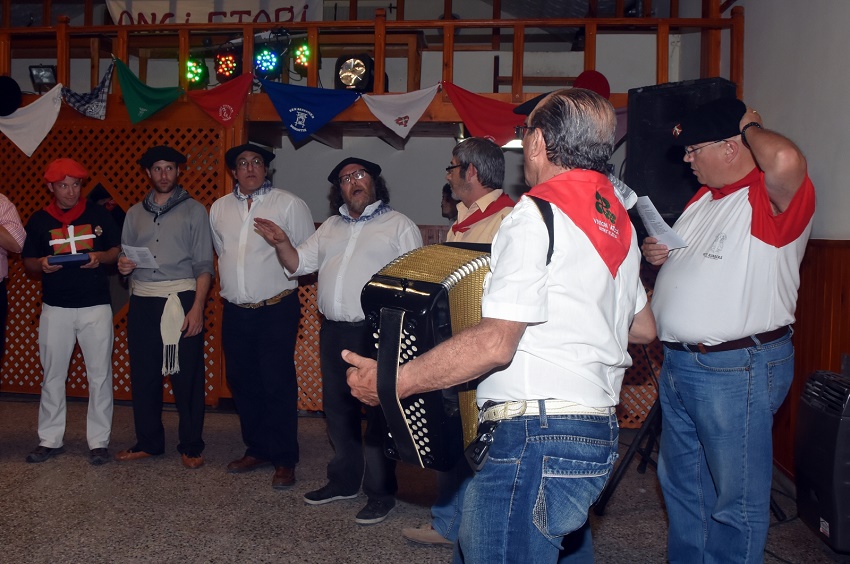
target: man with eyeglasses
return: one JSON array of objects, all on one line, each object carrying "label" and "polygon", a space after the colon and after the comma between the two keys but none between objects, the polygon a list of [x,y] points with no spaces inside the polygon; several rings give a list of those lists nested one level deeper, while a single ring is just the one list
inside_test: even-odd
[{"label": "man with eyeglasses", "polygon": [[356,497],[362,486],[369,502],[354,518],[359,525],[370,525],[383,521],[395,505],[396,482],[395,462],[384,455],[383,446],[386,424],[380,408],[366,406],[367,427],[364,435],[361,429],[362,403],[352,396],[346,380],[347,365],[340,356],[342,349],[355,350],[365,355],[371,345],[371,336],[360,301],[361,290],[375,273],[397,257],[422,245],[421,232],[414,222],[389,206],[389,193],[379,165],[361,158],[350,157],[341,161],[329,174],[331,207],[338,213],[326,220],[312,236],[300,245],[273,221],[259,218],[254,221],[258,230],[275,249],[289,276],[297,276],[318,271],[318,306],[324,317],[320,334],[320,350],[322,369],[322,398],[329,434],[335,453],[327,468],[328,484],[303,496],[307,504],[318,505]]},{"label": "man with eyeglasses", "polygon": [[[501,148],[491,141],[483,138],[471,137],[460,142],[453,148],[451,162],[446,168],[446,178],[453,197],[460,201],[457,205],[458,215],[447,236],[447,242],[490,244],[502,221],[513,210],[514,202],[502,189],[505,167],[505,159]],[[421,544],[451,546],[457,539],[462,512],[463,497],[471,477],[471,470],[465,458],[461,457],[455,467],[446,472],[439,472],[437,476],[438,496],[431,508],[432,522],[417,528],[403,528],[402,535],[408,540]],[[456,400],[458,390],[452,388]]]},{"label": "man with eyeglasses", "polygon": [[215,202],[210,211],[213,241],[218,257],[221,294],[223,298],[222,339],[227,379],[239,416],[245,449],[244,455],[228,464],[228,473],[242,473],[273,464],[272,488],[281,490],[291,488],[295,482],[295,467],[299,460],[297,433],[297,409],[298,387],[294,362],[294,352],[301,313],[297,277],[287,275],[277,259],[275,251],[254,228],[255,218],[262,218],[280,225],[293,241],[304,242],[315,230],[311,213],[305,202],[289,192],[275,188],[267,177],[269,165],[275,154],[249,142],[232,148],[225,153],[225,161],[236,181],[233,191]]},{"label": "man with eyeglasses", "polygon": [[[491,274],[484,288],[481,322],[399,367],[397,386],[400,398],[480,378],[476,391],[480,412],[480,445],[489,445],[488,457],[467,488],[456,551],[465,562],[557,562],[563,537],[584,525],[589,507],[601,491],[617,457],[618,431],[615,407],[626,368],[631,364],[627,341],[646,343],[655,338],[655,326],[639,276],[640,254],[634,229],[604,170],[614,146],[616,115],[608,100],[586,89],[571,89],[550,93],[532,110],[523,142],[525,180],[542,206],[524,196],[503,221],[492,243]],[[342,355],[352,365],[347,378],[355,396],[370,405],[378,405],[376,362],[347,350]],[[552,255],[548,261],[550,231],[540,210],[551,210]]]},{"label": "man with eyeglasses", "polygon": [[60,158],[50,163],[43,175],[53,199],[47,207],[34,213],[26,224],[26,239],[21,253],[25,269],[29,275],[41,280],[42,307],[39,322],[38,345],[43,374],[38,422],[39,445],[26,458],[27,463],[41,463],[64,451],[63,441],[66,423],[66,402],[65,385],[75,343],[79,343],[84,358],[88,387],[87,438],[90,464],[101,465],[109,462],[108,444],[110,439],[113,409],[112,378],[113,322],[107,274],[101,265],[115,263],[119,253],[120,233],[108,211],[80,196],[88,173],[84,166],[71,158]]},{"label": "man with eyeglasses", "polygon": [[767,535],[772,474],[772,421],[793,380],[794,351],[791,339],[799,281],[799,268],[810,232],[815,205],[815,193],[802,152],[786,137],[764,128],[761,115],[734,98],[706,103],[682,118],[673,130],[673,144],[686,147],[684,158],[702,185],[673,227],[689,246],[672,251],[648,237],[641,248],[650,264],[661,266],[655,285],[652,305],[665,353],[659,392],[664,419],[660,447],[659,476],[669,516],[668,553],[669,562],[762,562]]},{"label": "man with eyeglasses", "polygon": [[185,468],[196,469],[204,464],[203,452],[205,445],[202,436],[205,412],[204,311],[214,275],[212,242],[206,208],[189,194],[179,182],[180,166],[186,162],[186,157],[174,148],[162,145],[149,148],[137,162],[144,168],[152,186],[142,201],[129,208],[123,225],[122,246],[145,248],[155,257],[156,265],[139,265],[122,253],[118,260],[118,270],[124,276],[129,276],[131,294],[128,313],[128,341],[136,444],[116,454],[115,460],[128,462],[162,454],[165,450],[164,428],[162,422],[163,376],[169,377],[179,418],[177,451]]}]

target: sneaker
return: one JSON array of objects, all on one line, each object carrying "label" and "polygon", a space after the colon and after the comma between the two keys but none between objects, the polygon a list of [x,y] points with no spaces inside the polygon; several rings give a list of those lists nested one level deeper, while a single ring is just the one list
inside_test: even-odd
[{"label": "sneaker", "polygon": [[42,446],[38,446],[26,456],[26,463],[40,463],[45,461],[52,456],[60,454],[64,452],[64,447],[51,448]]},{"label": "sneaker", "polygon": [[356,515],[355,522],[362,525],[370,525],[379,523],[385,520],[390,511],[395,507],[395,500],[386,501],[382,500],[370,499],[365,507]]},{"label": "sneaker", "polygon": [[303,498],[306,503],[312,505],[320,505],[340,500],[357,498],[358,493],[356,492],[349,494],[339,491],[337,487],[330,483],[328,483],[320,489],[306,493]]},{"label": "sneaker", "polygon": [[444,537],[429,524],[425,524],[417,528],[402,528],[402,534],[405,539],[418,544],[438,546],[452,546],[455,544]]},{"label": "sneaker", "polygon": [[110,457],[107,448],[97,448],[95,449],[91,449],[90,452],[89,463],[96,466],[105,464],[110,461]]}]

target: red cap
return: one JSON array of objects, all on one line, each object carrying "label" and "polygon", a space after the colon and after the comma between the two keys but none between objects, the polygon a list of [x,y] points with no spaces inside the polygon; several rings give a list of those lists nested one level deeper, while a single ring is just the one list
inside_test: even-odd
[{"label": "red cap", "polygon": [[84,179],[88,177],[88,172],[81,164],[70,158],[61,158],[53,161],[47,168],[44,174],[45,180],[49,183],[57,182],[67,177],[71,177],[80,179]]},{"label": "red cap", "polygon": [[576,78],[573,84],[573,88],[581,88],[592,91],[608,99],[610,98],[610,86],[608,81],[602,73],[594,70],[585,70]]}]

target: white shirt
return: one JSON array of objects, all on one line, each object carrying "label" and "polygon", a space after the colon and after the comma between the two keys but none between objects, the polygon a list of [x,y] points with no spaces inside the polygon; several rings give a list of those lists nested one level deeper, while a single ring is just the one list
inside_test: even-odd
[{"label": "white shirt", "polygon": [[[447,235],[447,242],[490,243],[498,230],[502,220],[511,212],[512,207],[506,207],[498,212],[475,223],[467,231],[455,233],[450,229]],[[486,194],[477,200],[468,208],[461,202],[457,203],[458,218],[452,225],[459,224],[472,214],[480,210],[484,211],[497,199],[503,194],[503,189],[496,189]]]},{"label": "white shirt", "polygon": [[548,231],[537,207],[529,198],[522,198],[502,224],[493,242],[491,264],[492,274],[486,284],[482,305],[482,316],[528,323],[512,362],[502,370],[489,374],[477,387],[479,406],[488,400],[503,401],[546,399],[562,399],[593,407],[609,407],[617,404],[623,376],[632,361],[627,351],[629,327],[633,318],[647,303],[646,295],[639,277],[640,254],[634,229],[628,254],[613,277],[591,242],[569,218],[553,205],[555,245],[551,263],[546,265]]},{"label": "white shirt", "polygon": [[776,329],[794,322],[800,276],[799,270],[811,229],[814,210],[814,189],[808,176],[784,213],[774,216],[761,174],[759,182],[718,199],[708,192],[689,204],[674,226],[674,230],[689,244],[686,248],[673,250],[659,272],[655,285],[652,307],[657,322],[659,337],[662,341],[712,345]]},{"label": "white shirt", "polygon": [[344,216],[334,216],[327,219],[311,237],[297,247],[299,258],[298,269],[290,275],[297,276],[318,271],[318,308],[329,320],[347,322],[360,321],[365,318],[360,299],[362,289],[372,276],[398,256],[422,246],[421,232],[416,224],[404,215],[392,209],[362,221],[381,206],[380,200],[365,208],[360,221],[346,221],[347,209],[344,204],[340,209]]},{"label": "white shirt", "polygon": [[210,209],[210,222],[214,246],[219,258],[219,275],[222,297],[231,303],[238,304],[256,303],[274,296],[288,289],[297,288],[298,279],[287,277],[274,248],[254,229],[254,218],[258,217],[271,220],[284,229],[294,245],[300,244],[315,232],[311,212],[303,200],[284,190],[274,189],[265,194],[254,197],[249,211],[247,201],[240,201],[232,193],[215,201]]}]

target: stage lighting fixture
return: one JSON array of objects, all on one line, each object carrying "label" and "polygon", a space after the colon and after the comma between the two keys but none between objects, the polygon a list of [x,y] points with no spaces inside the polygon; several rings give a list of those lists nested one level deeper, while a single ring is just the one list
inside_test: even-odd
[{"label": "stage lighting fixture", "polygon": [[193,57],[188,59],[186,70],[186,76],[188,83],[189,89],[198,89],[205,88],[209,83],[209,70],[204,59]]},{"label": "stage lighting fixture", "polygon": [[276,50],[268,46],[259,46],[255,51],[254,61],[255,65],[254,73],[259,78],[266,79],[274,77],[280,74],[280,55]]},{"label": "stage lighting fixture", "polygon": [[29,72],[34,89],[39,93],[47,91],[57,85],[57,71],[55,65],[34,65],[29,67]]},{"label": "stage lighting fixture", "polygon": [[219,83],[223,83],[239,76],[242,72],[242,52],[231,47],[218,51],[215,56],[215,68],[216,78]]},{"label": "stage lighting fixture", "polygon": [[356,55],[343,55],[337,58],[335,66],[335,89],[348,89],[360,92],[372,92],[374,88],[374,63],[372,58],[365,54],[360,54]]},{"label": "stage lighting fixture", "polygon": [[303,77],[307,76],[309,67],[317,63],[319,70],[321,67],[321,56],[320,51],[314,54],[311,50],[306,40],[295,45],[293,52],[293,68],[296,73]]}]

